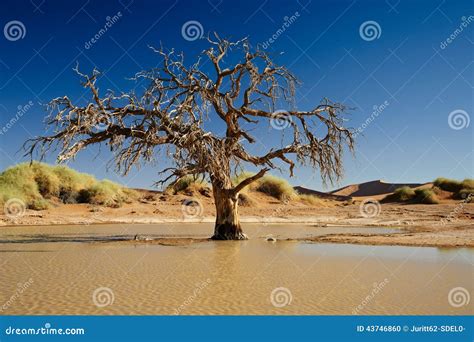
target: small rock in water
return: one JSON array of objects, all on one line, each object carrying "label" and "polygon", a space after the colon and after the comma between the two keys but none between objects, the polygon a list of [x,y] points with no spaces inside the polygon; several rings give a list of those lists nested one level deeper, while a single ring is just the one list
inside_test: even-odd
[{"label": "small rock in water", "polygon": [[272,236],[268,236],[267,238],[266,236],[266,241],[271,242],[275,242],[277,241],[276,238],[275,238]]}]

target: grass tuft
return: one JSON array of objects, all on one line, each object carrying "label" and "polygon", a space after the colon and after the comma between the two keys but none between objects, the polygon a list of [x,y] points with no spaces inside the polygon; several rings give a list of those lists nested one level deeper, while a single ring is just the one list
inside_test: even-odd
[{"label": "grass tuft", "polygon": [[7,169],[0,174],[0,204],[2,205],[10,199],[15,198],[22,200],[28,208],[35,210],[43,210],[49,208],[51,200],[58,200],[64,203],[90,203],[118,207],[124,202],[136,197],[136,192],[121,186],[108,180],[98,181],[93,176],[75,171],[65,166],[54,166],[43,163],[33,162],[35,163],[22,163]]}]

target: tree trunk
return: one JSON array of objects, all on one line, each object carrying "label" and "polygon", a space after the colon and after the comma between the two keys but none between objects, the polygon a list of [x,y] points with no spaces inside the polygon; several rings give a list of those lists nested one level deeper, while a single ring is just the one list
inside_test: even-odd
[{"label": "tree trunk", "polygon": [[214,183],[213,188],[214,199],[216,208],[216,216],[215,231],[212,239],[217,240],[244,240],[248,238],[242,231],[239,219],[238,208],[238,195],[233,194],[231,190],[218,188]]}]

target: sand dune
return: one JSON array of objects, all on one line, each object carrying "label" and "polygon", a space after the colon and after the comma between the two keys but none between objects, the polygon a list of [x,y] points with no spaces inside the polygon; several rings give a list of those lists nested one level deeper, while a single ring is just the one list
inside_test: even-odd
[{"label": "sand dune", "polygon": [[323,192],[307,188],[300,186],[295,186],[294,188],[299,194],[312,195],[325,199],[338,201],[342,201],[351,200],[351,196],[348,196],[335,194]]},{"label": "sand dune", "polygon": [[373,180],[375,181],[364,182],[366,183],[355,184],[349,185],[331,192],[329,193],[333,195],[344,196],[359,197],[374,196],[385,195],[394,192],[398,188],[405,186],[412,188],[424,187],[430,184],[428,183],[387,183],[380,180]]}]

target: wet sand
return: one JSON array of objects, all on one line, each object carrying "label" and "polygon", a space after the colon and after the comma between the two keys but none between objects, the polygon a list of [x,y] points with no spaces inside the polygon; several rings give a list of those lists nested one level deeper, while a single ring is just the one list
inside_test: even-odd
[{"label": "wet sand", "polygon": [[[313,237],[350,231],[355,234],[394,234],[394,228],[360,227],[356,228],[318,227],[311,225],[265,224],[246,224],[246,231],[252,240],[244,241],[216,242],[207,240],[213,224],[166,224],[144,225],[117,224],[107,225],[20,227],[3,227],[0,232],[0,304],[4,303],[1,314],[122,314],[126,315],[221,314],[312,314],[398,314],[473,314],[473,303],[456,308],[449,303],[448,296],[451,289],[461,286],[473,294],[474,286],[473,276],[474,250],[466,248],[401,247],[314,243],[307,243],[303,240]],[[140,239],[147,237],[164,243],[154,243],[150,241],[131,241],[136,237]],[[268,242],[264,239],[271,234],[277,242]],[[175,240],[186,241],[179,245],[173,245]]]}]

